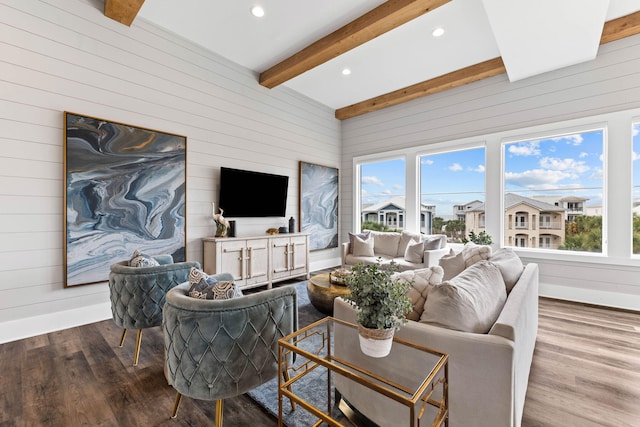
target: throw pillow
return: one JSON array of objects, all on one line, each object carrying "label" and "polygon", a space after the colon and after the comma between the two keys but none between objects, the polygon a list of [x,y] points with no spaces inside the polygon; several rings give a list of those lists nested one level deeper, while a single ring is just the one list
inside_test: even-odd
[{"label": "throw pillow", "polygon": [[411,241],[407,246],[404,255],[404,259],[408,262],[412,263],[419,264],[423,263],[424,247],[423,242],[419,242]]},{"label": "throw pillow", "polygon": [[443,272],[441,267],[437,266],[433,267],[406,271],[395,273],[393,277],[405,281],[410,282],[410,287],[406,295],[410,298],[412,306],[412,311],[406,314],[408,320],[418,321],[423,312],[425,302],[428,297],[428,293],[433,286],[442,283]]},{"label": "throw pillow", "polygon": [[460,274],[452,279],[435,286],[429,292],[420,321],[420,322],[455,330],[483,334],[487,333],[496,321],[501,312],[507,297],[504,283],[499,268],[488,261],[480,261],[465,270]]},{"label": "throw pillow", "polygon": [[399,247],[401,234],[396,232],[372,232],[372,238],[374,241],[374,251],[376,255],[385,255],[390,257],[394,257],[398,256],[398,249]]},{"label": "throw pillow", "polygon": [[441,247],[441,240],[442,240],[440,236],[425,236],[423,240],[424,242],[424,250],[433,250],[440,249]]},{"label": "throw pillow", "polygon": [[220,282],[215,278],[196,268],[192,267],[190,271],[189,278],[190,288],[188,292],[188,295],[195,298],[204,299],[212,299],[217,300],[228,299],[242,296],[242,292],[233,281],[224,281]]},{"label": "throw pillow", "polygon": [[439,266],[443,268],[443,280],[449,280],[454,277],[461,273],[465,268],[465,261],[462,252],[456,254],[451,248],[449,254],[444,256],[440,258],[439,262]]},{"label": "throw pillow", "polygon": [[407,247],[410,243],[414,242],[418,242],[422,241],[422,235],[420,234],[407,231],[402,231],[401,233],[396,256],[403,257],[405,253]]},{"label": "throw pillow", "polygon": [[468,242],[463,248],[462,252],[465,262],[465,268],[467,268],[479,261],[483,260],[487,260],[491,255],[491,247],[487,245],[477,245],[472,242]]},{"label": "throw pillow", "polygon": [[129,262],[129,267],[151,267],[160,265],[154,258],[137,250],[135,250]]},{"label": "throw pillow", "polygon": [[374,240],[371,238],[364,240],[357,236],[354,236],[353,250],[352,253],[355,256],[374,257]]},{"label": "throw pillow", "polygon": [[350,253],[353,253],[354,241],[354,239],[356,236],[363,240],[366,240],[371,238],[371,231],[365,231],[367,232],[360,233],[358,234],[349,232],[349,241],[350,245],[349,250],[350,248]]},{"label": "throw pillow", "polygon": [[494,264],[500,269],[506,288],[507,293],[510,293],[522,274],[524,266],[521,260],[515,252],[510,248],[501,248],[494,252],[489,259],[490,262]]}]

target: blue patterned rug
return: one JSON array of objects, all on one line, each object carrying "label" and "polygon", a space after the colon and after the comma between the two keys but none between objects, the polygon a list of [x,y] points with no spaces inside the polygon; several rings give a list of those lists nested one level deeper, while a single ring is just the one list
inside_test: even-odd
[{"label": "blue patterned rug", "polygon": [[[327,408],[326,379],[325,375],[308,375],[293,384],[295,394],[319,408]],[[274,379],[247,393],[257,403],[277,418],[278,414],[278,378]],[[305,326],[326,316],[315,308],[309,301],[306,289],[307,281],[290,285],[296,287],[298,298],[298,305],[299,327]],[[286,397],[283,401],[283,422],[288,427],[303,427],[312,426],[318,419],[299,406],[292,412],[289,400]]]}]

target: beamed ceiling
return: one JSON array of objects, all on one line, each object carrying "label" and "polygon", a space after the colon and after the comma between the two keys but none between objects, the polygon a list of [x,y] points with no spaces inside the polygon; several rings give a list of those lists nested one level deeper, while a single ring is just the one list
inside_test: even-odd
[{"label": "beamed ceiling", "polygon": [[[539,0],[535,2],[515,2],[509,0],[361,0],[357,2],[330,0],[312,3],[299,0],[264,1],[265,18],[256,18],[249,13],[251,7],[262,2],[241,0],[180,0],[105,0],[105,16],[129,26],[139,17],[176,33],[254,71],[260,84],[269,89],[284,85],[335,109],[336,119],[346,119],[505,73],[511,82],[594,59],[600,45],[640,33],[640,0]],[[445,34],[436,40],[430,33],[437,27],[445,28]],[[345,67],[353,73],[347,76],[340,74]]]}]

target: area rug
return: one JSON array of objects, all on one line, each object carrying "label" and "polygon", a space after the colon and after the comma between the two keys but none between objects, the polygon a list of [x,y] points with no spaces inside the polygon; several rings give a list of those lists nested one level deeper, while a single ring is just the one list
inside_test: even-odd
[{"label": "area rug", "polygon": [[[318,375],[308,375],[298,381],[293,385],[295,394],[319,408],[327,408],[326,374],[317,369]],[[247,393],[253,400],[277,418],[278,414],[278,378],[274,379],[262,385]],[[304,281],[290,286],[295,286],[297,291],[298,305],[299,327],[305,326],[326,316],[315,308],[309,301],[306,288],[308,282]],[[302,427],[312,426],[318,419],[305,410],[298,406],[295,412],[291,410],[290,401],[286,397],[283,401],[283,423],[288,427]]]}]

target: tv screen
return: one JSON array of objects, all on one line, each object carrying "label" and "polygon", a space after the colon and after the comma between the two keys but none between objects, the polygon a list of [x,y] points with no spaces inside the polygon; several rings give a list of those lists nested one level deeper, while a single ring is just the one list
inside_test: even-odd
[{"label": "tv screen", "polygon": [[220,185],[219,208],[223,209],[225,217],[284,217],[286,213],[286,206],[288,187],[288,176],[278,175],[221,167],[220,174]]}]

